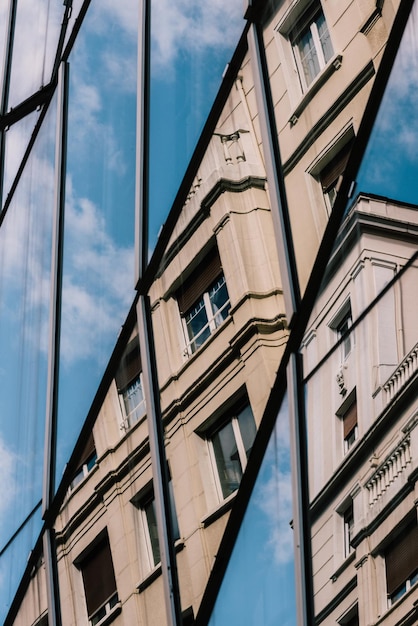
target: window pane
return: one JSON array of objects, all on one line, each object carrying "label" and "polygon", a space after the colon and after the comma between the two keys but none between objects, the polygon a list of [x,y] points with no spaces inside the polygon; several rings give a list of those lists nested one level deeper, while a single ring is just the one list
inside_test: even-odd
[{"label": "window pane", "polygon": [[186,322],[189,340],[195,339],[191,345],[191,347],[193,352],[205,342],[210,335],[210,330],[208,324],[208,319],[203,297],[186,315]]},{"label": "window pane", "polygon": [[50,81],[57,43],[64,10],[62,3],[58,2],[42,2],[38,1],[28,2],[17,1],[17,8],[16,23],[13,50],[13,56],[9,100],[9,108],[14,107]]},{"label": "window pane", "polygon": [[68,119],[68,144],[64,238],[63,282],[59,382],[59,407],[57,473],[59,478],[89,409],[113,348],[115,339],[133,301],[134,285],[134,212],[137,43],[137,3],[102,3],[92,2],[70,56]]},{"label": "window pane", "polygon": [[300,38],[297,45],[299,50],[301,62],[303,68],[306,84],[308,86],[319,72],[320,68],[317,52],[315,46],[310,28],[307,29],[307,30]]},{"label": "window pane", "polygon": [[212,440],[217,468],[222,490],[223,496],[225,498],[238,488],[242,477],[242,469],[239,457],[231,421],[220,430],[216,433]]},{"label": "window pane", "polygon": [[251,451],[254,440],[256,433],[256,427],[254,419],[251,408],[248,404],[239,414],[238,417],[241,435],[246,453],[247,459]]},{"label": "window pane", "polygon": [[145,408],[144,397],[140,378],[138,378],[133,381],[123,393],[123,397],[126,415],[129,419],[130,424],[138,420],[145,412]]},{"label": "window pane", "polygon": [[320,41],[324,57],[325,63],[332,57],[333,51],[330,37],[326,21],[324,16],[322,12],[317,17],[316,24]]},{"label": "window pane", "polygon": [[216,327],[218,327],[227,316],[230,308],[230,306],[228,302],[229,298],[224,277],[222,275],[209,290],[209,296]]},{"label": "window pane", "polygon": [[148,530],[152,553],[153,565],[155,565],[161,561],[158,534],[156,517],[155,508],[155,502],[154,497],[149,503],[144,506],[144,510],[146,515]]}]

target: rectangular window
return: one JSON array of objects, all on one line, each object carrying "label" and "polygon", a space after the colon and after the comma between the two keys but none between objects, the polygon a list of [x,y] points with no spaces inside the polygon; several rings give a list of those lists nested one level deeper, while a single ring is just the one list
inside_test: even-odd
[{"label": "rectangular window", "polygon": [[97,457],[93,435],[91,432],[82,453],[74,475],[73,479],[70,484],[70,490],[74,489],[88,474],[92,470],[96,463]]},{"label": "rectangular window", "polygon": [[348,356],[351,352],[353,345],[353,336],[350,331],[352,324],[352,318],[351,307],[349,307],[345,313],[336,326],[336,330],[338,338],[342,340],[341,346],[342,356],[343,362]]},{"label": "rectangular window", "polygon": [[416,520],[412,522],[385,551],[385,560],[388,601],[390,605],[397,601],[403,595],[415,584],[418,582],[418,526]]},{"label": "rectangular window", "polygon": [[344,447],[346,452],[350,449],[358,437],[358,428],[357,407],[357,403],[358,402],[354,401],[349,408],[343,415],[343,425]]},{"label": "rectangular window", "polygon": [[125,431],[146,414],[145,400],[143,392],[142,373],[142,367],[139,349],[138,337],[137,337],[129,343],[115,377],[116,383],[120,398],[123,417],[121,424],[121,429]]},{"label": "rectangular window", "polygon": [[353,550],[351,543],[352,537],[353,537],[354,519],[353,502],[352,504],[352,500],[349,505],[343,513],[344,533],[344,556],[347,557],[350,555]]},{"label": "rectangular window", "polygon": [[339,180],[345,170],[353,144],[353,140],[350,140],[336,155],[332,160],[325,165],[319,174],[319,178],[324,196],[326,199],[330,209],[333,207],[337,194]]},{"label": "rectangular window", "polygon": [[118,602],[118,597],[110,547],[108,538],[106,534],[81,561],[80,568],[82,572],[88,614],[90,626],[95,626],[101,622],[112,610]]},{"label": "rectangular window", "polygon": [[210,336],[222,323],[228,315],[230,308],[229,296],[217,249],[213,249],[177,292],[177,299],[182,319],[186,342],[186,354],[193,354]]},{"label": "rectangular window", "polygon": [[[155,498],[152,489],[149,494],[140,500],[140,505],[143,522],[144,534],[148,560],[151,568],[159,564],[161,559],[156,515],[155,504]],[[175,542],[180,536],[175,506],[174,495],[171,481],[170,480],[169,486],[170,505],[171,507],[173,532]]]},{"label": "rectangular window", "polygon": [[220,493],[224,499],[238,489],[254,440],[256,432],[256,427],[251,408],[248,404],[234,416],[226,422],[223,422],[221,427],[212,434],[209,440],[212,457]]},{"label": "rectangular window", "polygon": [[332,44],[322,8],[319,2],[313,2],[305,12],[290,33],[290,40],[292,44],[295,59],[299,74],[302,90],[307,89],[312,82],[325,66],[327,62],[331,59],[333,52]]}]

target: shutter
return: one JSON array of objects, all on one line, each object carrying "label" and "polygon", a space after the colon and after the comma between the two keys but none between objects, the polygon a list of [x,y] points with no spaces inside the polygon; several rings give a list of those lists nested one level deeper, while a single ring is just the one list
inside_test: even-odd
[{"label": "shutter", "polygon": [[220,258],[217,248],[214,248],[203,260],[179,289],[176,295],[181,314],[185,314],[190,308],[202,295],[218,277],[222,271]]},{"label": "shutter", "polygon": [[107,538],[96,547],[92,551],[81,564],[86,599],[87,609],[89,617],[95,613],[116,591],[116,585],[111,554],[109,543]]},{"label": "shutter", "polygon": [[344,171],[347,164],[353,142],[351,141],[346,144],[336,156],[335,158],[330,161],[319,174],[321,184],[324,192],[328,190]]},{"label": "shutter", "polygon": [[406,581],[418,568],[418,526],[415,521],[413,525],[406,529],[401,535],[385,552],[385,557],[387,584],[387,591],[388,595],[392,595],[402,583]]},{"label": "shutter", "polygon": [[121,391],[125,389],[134,379],[138,377],[142,370],[141,359],[139,349],[138,340],[136,339],[133,348],[123,356],[121,363],[115,377],[118,390]]},{"label": "shutter", "polygon": [[75,473],[77,473],[84,464],[95,452],[95,445],[93,435],[91,431],[86,443],[76,468]]},{"label": "shutter", "polygon": [[343,424],[344,438],[345,440],[357,424],[357,404],[355,401],[350,407],[343,417]]}]

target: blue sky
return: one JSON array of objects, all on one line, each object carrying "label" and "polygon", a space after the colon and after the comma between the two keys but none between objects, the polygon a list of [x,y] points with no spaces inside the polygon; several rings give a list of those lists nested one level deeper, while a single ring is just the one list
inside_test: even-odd
[{"label": "blue sky", "polygon": [[[93,2],[70,58],[70,90],[62,324],[59,399],[58,481],[73,447],[134,296],[134,238],[137,0]],[[55,110],[53,105],[38,140],[0,234],[0,293],[2,312],[0,335],[2,362],[0,366],[0,468],[5,486],[0,504],[0,549],[41,497],[48,329],[51,218],[53,205]],[[154,245],[157,233],[166,216],[222,77],[222,72],[233,51],[243,26],[241,0],[226,4],[219,0],[199,6],[190,1],[153,1],[152,69],[151,196],[151,237]],[[14,105],[48,80],[63,9],[62,3],[50,3],[49,14],[46,3],[20,0],[17,21],[19,47],[15,53],[10,102]],[[2,557],[0,565],[0,621],[5,613],[41,524],[39,512]],[[38,113],[13,128],[7,138],[6,169],[6,192],[12,182]],[[222,23],[229,21],[231,38],[226,43]],[[72,26],[82,3],[77,0],[73,4]],[[4,24],[6,3],[1,3],[0,18]]]},{"label": "blue sky", "polygon": [[[66,204],[66,226],[59,420],[58,472],[59,476],[80,430],[134,295],[134,198],[136,90],[136,0],[94,0],[71,58],[70,126]],[[0,468],[5,486],[0,503],[0,548],[40,497],[41,482],[49,290],[50,219],[53,196],[53,166],[54,112],[51,108],[50,123],[40,137],[24,175],[24,186],[0,232],[0,297],[2,312],[0,331]],[[156,0],[153,4],[153,36],[150,189],[151,230],[150,249],[154,245],[159,228],[165,220],[204,121],[243,26],[241,0],[198,3],[188,0]],[[361,170],[358,183],[360,189],[390,195],[415,202],[417,155],[417,55],[411,31],[392,92],[401,98],[401,106],[392,94],[383,108],[380,126],[384,133],[372,139],[367,168]],[[12,96],[17,102],[46,78],[60,22],[61,3],[52,3],[48,22],[44,3],[22,0],[17,26],[23,34],[15,63]],[[257,555],[269,553],[273,581],[281,583],[283,572],[290,585],[292,558],[280,542],[290,534],[285,528],[289,513],[288,472],[286,465],[269,463],[261,476],[265,491],[277,487],[282,508],[276,517],[256,504],[249,511],[249,528],[264,527],[248,535]],[[3,557],[0,566],[0,620],[25,564],[10,550]],[[8,183],[12,179],[30,134],[33,122],[12,129],[8,142],[6,170]],[[39,527],[39,516],[24,541],[27,552]],[[39,54],[47,22],[51,32],[44,55]],[[267,557],[254,568],[255,575],[266,567]],[[74,1],[72,24],[82,2]],[[269,538],[263,546],[253,541],[255,536]],[[398,172],[401,159],[407,160],[401,177]],[[5,2],[0,9],[0,23],[4,22]],[[279,524],[273,529],[270,522],[279,516]],[[230,36],[225,40],[225,23]],[[28,75],[32,82],[24,89]]]}]

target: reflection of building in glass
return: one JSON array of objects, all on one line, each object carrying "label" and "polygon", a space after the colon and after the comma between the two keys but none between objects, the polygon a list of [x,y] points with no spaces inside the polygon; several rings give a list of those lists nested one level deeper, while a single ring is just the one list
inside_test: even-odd
[{"label": "reflection of building in glass", "polygon": [[[21,42],[30,11],[12,1],[0,29],[5,41],[0,137],[2,187],[0,293],[5,304],[0,327],[0,349],[10,357],[10,373],[0,370],[0,396],[16,425],[9,440],[1,425],[0,451],[15,494],[5,501],[8,525],[0,520],[0,614],[5,624],[36,625],[226,624],[412,625],[418,620],[417,462],[418,458],[416,280],[417,208],[401,198],[368,191],[368,176],[376,184],[376,159],[363,160],[355,192],[351,183],[368,144],[368,130],[380,131],[375,112],[410,8],[405,1],[329,3],[317,0],[291,0],[266,8],[254,3],[247,9],[245,30],[149,265],[134,279],[132,258],[135,198],[154,217],[153,193],[141,195],[150,156],[143,153],[139,102],[137,167],[134,158],[136,43],[138,36],[136,9],[102,8],[95,1],[44,13],[35,44],[44,41],[44,62],[34,62],[37,86],[16,87],[30,48]],[[151,158],[176,139],[161,136],[151,115]],[[12,464],[25,458],[28,466],[20,499]],[[173,185],[168,169],[148,184],[154,188]],[[161,78],[154,58],[153,91],[158,94]],[[409,59],[418,53],[406,30]],[[139,66],[137,87],[140,101],[144,92]],[[294,310],[288,310],[287,288],[293,292]],[[155,32],[152,50],[164,56]],[[49,344],[46,338],[47,312],[51,313]],[[411,154],[409,138],[404,136],[405,156]],[[141,257],[140,232],[134,250]],[[137,224],[142,224],[141,206],[137,207]],[[70,62],[69,80],[62,60]]]}]

